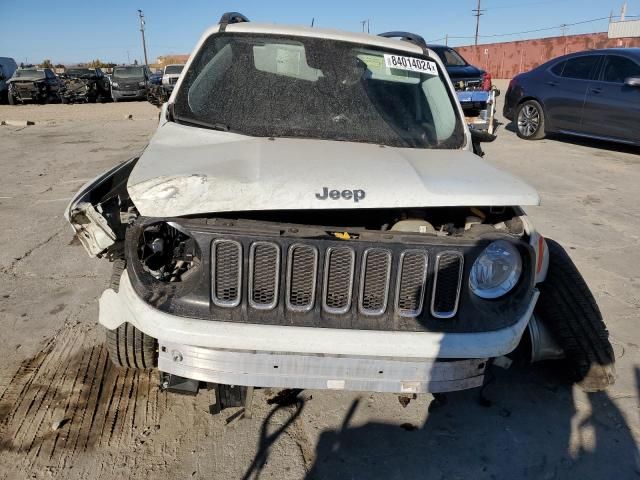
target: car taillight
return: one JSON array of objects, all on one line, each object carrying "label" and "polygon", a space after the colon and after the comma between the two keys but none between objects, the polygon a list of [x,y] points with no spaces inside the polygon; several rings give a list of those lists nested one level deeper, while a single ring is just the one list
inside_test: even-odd
[{"label": "car taillight", "polygon": [[492,87],[492,77],[490,73],[486,72],[485,72],[482,77],[482,89],[486,91],[490,91]]}]

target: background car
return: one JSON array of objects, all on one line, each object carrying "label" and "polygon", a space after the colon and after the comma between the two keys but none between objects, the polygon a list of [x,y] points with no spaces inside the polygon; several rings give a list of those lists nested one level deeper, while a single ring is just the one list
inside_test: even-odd
[{"label": "background car", "polygon": [[60,95],[61,91],[64,87],[63,83],[50,68],[41,69],[31,68],[16,70],[9,81],[8,100],[10,104],[24,103],[26,102],[49,103],[60,101]]},{"label": "background car", "polygon": [[514,122],[518,136],[529,140],[540,139],[552,132],[640,145],[640,48],[621,48],[585,51],[556,58],[528,72],[515,76],[510,83],[505,97],[504,116]]},{"label": "background car", "polygon": [[65,85],[62,95],[62,99],[63,103],[84,102],[95,102],[99,100],[103,101],[111,98],[110,89],[110,82],[103,72],[100,68],[72,67],[66,69],[65,73],[60,76]]},{"label": "background car", "polygon": [[4,101],[6,99],[8,92],[8,85],[7,81],[10,79],[17,68],[17,64],[13,58],[5,57],[0,57],[0,101]]},{"label": "background car", "polygon": [[165,66],[162,78],[162,84],[165,89],[169,92],[171,92],[176,84],[185,65],[181,64],[174,64]]},{"label": "background car", "polygon": [[124,99],[130,99],[143,100],[147,98],[148,83],[151,73],[148,67],[140,65],[130,65],[128,66],[118,66],[114,67],[111,79],[111,93],[114,103]]},{"label": "background car", "polygon": [[479,68],[468,63],[457,51],[450,47],[441,45],[428,45],[428,47],[438,55],[444,64],[448,74],[456,90],[480,90],[489,91],[492,87],[492,78],[489,73]]}]

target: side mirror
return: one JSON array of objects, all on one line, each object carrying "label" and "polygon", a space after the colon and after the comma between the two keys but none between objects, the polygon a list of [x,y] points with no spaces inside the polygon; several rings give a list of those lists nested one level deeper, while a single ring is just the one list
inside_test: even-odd
[{"label": "side mirror", "polygon": [[480,143],[489,143],[494,141],[498,136],[491,134],[486,131],[482,131],[473,129],[470,129],[471,138],[472,142],[472,148],[474,153],[480,157],[484,157],[484,152],[481,147]]},{"label": "side mirror", "polygon": [[626,86],[635,87],[640,87],[640,77],[628,77],[630,78],[626,78],[624,83]]}]

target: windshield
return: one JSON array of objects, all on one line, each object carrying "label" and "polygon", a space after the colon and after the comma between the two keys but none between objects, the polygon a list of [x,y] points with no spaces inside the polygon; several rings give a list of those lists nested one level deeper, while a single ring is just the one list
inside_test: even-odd
[{"label": "windshield", "polygon": [[179,74],[183,71],[184,65],[170,65],[165,67],[165,74]]},{"label": "windshield", "polygon": [[[177,122],[236,132],[252,136],[313,138],[359,142],[411,148],[460,148],[464,142],[464,131],[453,100],[435,63],[423,57],[383,50],[368,46],[323,39],[305,38],[296,39],[242,34],[225,34],[209,37],[196,56],[185,76],[174,105],[174,117]],[[398,68],[391,68],[386,65],[394,58]],[[410,67],[421,71],[409,71]]]},{"label": "windshield", "polygon": [[131,66],[129,67],[114,67],[113,72],[113,77],[124,78],[138,78],[143,77],[143,67],[135,66]]},{"label": "windshield", "polygon": [[90,76],[95,75],[95,71],[92,70],[88,68],[68,68],[70,69],[66,69],[65,73],[69,76],[79,77],[80,76]]},{"label": "windshield", "polygon": [[31,79],[35,80],[37,79],[41,79],[45,78],[45,73],[43,70],[27,69],[22,70],[16,70],[14,74],[14,78]]},{"label": "windshield", "polygon": [[454,49],[446,47],[430,47],[433,51],[437,53],[440,58],[445,65],[445,67],[465,66],[468,64],[461,55],[457,53]]}]

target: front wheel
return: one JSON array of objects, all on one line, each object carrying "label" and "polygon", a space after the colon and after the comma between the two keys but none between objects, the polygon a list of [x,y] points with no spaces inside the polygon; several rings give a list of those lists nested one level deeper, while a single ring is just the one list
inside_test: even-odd
[{"label": "front wheel", "polygon": [[[157,340],[141,331],[131,324],[127,323],[123,323],[115,330],[106,329],[106,334],[105,345],[112,363],[117,367],[138,369],[155,368],[157,365]],[[112,275],[109,287],[117,292],[119,288],[120,277],[126,268],[126,260],[119,259],[114,262]]]},{"label": "front wheel", "polygon": [[16,105],[18,102],[10,90],[8,93],[8,101],[9,105]]},{"label": "front wheel", "polygon": [[583,278],[567,253],[557,242],[547,238],[546,242],[549,253],[549,268],[546,280],[539,285],[540,297],[536,306],[536,315],[546,326],[565,353],[567,365],[579,385],[586,391],[591,392],[603,390],[615,382],[614,354],[607,329],[595,299]]},{"label": "front wheel", "polygon": [[545,125],[543,108],[540,103],[535,100],[528,100],[519,105],[516,112],[516,124],[517,134],[520,138],[528,140],[537,140],[545,138]]}]

